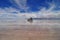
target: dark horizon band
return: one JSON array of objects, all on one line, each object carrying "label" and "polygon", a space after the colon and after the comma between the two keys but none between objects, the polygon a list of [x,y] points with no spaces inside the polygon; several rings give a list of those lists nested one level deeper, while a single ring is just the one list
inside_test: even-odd
[{"label": "dark horizon band", "polygon": [[31,18],[34,20],[60,20],[60,18]]}]

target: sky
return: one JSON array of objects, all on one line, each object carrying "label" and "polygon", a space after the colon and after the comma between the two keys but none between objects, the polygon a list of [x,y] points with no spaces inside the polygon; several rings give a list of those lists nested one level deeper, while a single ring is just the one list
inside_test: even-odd
[{"label": "sky", "polygon": [[[23,17],[59,17],[60,16],[60,0],[0,0],[0,16],[3,16],[4,17],[4,15],[6,16],[6,15],[12,15],[12,14],[15,15],[14,17],[16,17],[16,16],[20,16],[20,17],[23,16]],[[15,15],[16,14],[16,15]]]}]

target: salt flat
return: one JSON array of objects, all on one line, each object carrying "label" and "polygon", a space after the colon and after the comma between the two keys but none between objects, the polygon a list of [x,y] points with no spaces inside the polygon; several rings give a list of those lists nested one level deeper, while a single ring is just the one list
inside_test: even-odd
[{"label": "salt flat", "polygon": [[60,21],[57,20],[53,21],[55,20],[50,21],[52,20],[45,20],[35,21],[32,23],[30,23],[25,20],[23,21],[24,20],[20,21],[22,20],[18,21],[20,20],[16,21],[2,21],[4,22],[0,21],[0,40],[60,40]]}]

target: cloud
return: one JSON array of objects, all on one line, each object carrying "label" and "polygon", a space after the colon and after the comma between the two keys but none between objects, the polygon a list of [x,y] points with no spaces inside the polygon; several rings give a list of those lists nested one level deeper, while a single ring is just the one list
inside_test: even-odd
[{"label": "cloud", "polygon": [[[11,7],[0,8],[0,16],[5,16],[6,17],[7,15],[15,15],[19,13],[19,11],[14,8]],[[15,14],[15,13],[17,13]],[[14,14],[13,13],[14,13]]]},{"label": "cloud", "polygon": [[27,7],[27,0],[10,0],[10,2],[18,8],[20,8],[20,10],[22,10],[26,11],[29,7]]},{"label": "cloud", "polygon": [[6,17],[11,17],[15,16],[16,17],[23,18],[28,17],[26,18],[32,17],[36,17],[36,13],[35,12],[27,13],[22,13],[18,10],[12,7],[6,7],[4,8],[0,8],[0,18],[1,16]]},{"label": "cloud", "polygon": [[56,6],[55,4],[50,4],[49,3],[50,7],[51,8],[47,9],[44,7],[39,11],[38,12],[38,17],[47,17],[45,18],[54,17],[60,17],[57,15],[60,15],[60,10],[58,11],[54,11],[54,10]]},{"label": "cloud", "polygon": [[[37,12],[29,12],[29,13],[28,12],[22,13],[20,12],[20,10],[17,10],[16,8],[13,8],[13,7],[5,7],[5,8],[0,8],[0,19],[2,15],[2,17],[11,17],[11,18],[16,18],[17,17],[17,18],[29,18],[29,17],[33,17],[33,18],[41,18],[41,17],[43,18],[43,17],[49,18],[49,17],[55,17],[56,18],[56,17],[60,17],[60,10],[57,11],[54,11],[54,9],[56,5],[55,4],[50,4],[50,8],[48,9],[45,8],[44,6],[43,8],[42,7],[40,11]],[[15,0],[17,3],[19,0]],[[25,1],[23,1],[24,3]],[[17,4],[18,4],[18,3]],[[19,4],[20,5],[20,4]],[[21,4],[22,5],[22,4]]]}]

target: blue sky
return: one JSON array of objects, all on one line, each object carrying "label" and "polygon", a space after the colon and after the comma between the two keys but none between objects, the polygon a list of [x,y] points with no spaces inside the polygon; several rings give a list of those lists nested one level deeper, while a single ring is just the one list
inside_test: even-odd
[{"label": "blue sky", "polygon": [[[26,5],[27,7],[29,7],[27,10],[28,10],[27,12],[33,11],[32,12],[36,12],[36,11],[39,11],[41,8],[45,7],[46,9],[49,9],[50,8],[50,5],[48,3],[55,3],[56,6],[55,6],[55,9],[54,10],[60,10],[60,0],[27,0],[25,1],[23,0],[23,1],[19,0],[18,1],[21,1],[20,3],[22,3],[21,5],[23,5],[23,6]],[[21,9],[19,5],[16,1],[13,0],[0,0],[0,8],[5,8],[5,7],[12,7],[17,9],[20,10],[21,12],[24,12],[25,11],[25,9]],[[23,3],[26,2],[26,4]],[[24,2],[23,1],[24,1]]]},{"label": "blue sky", "polygon": [[[0,0],[0,17],[4,17],[2,18],[6,17],[14,17],[12,16],[17,17],[19,17],[17,18],[22,17],[22,18],[25,17],[60,17],[60,0]],[[16,14],[16,15],[15,16],[15,14]],[[10,15],[11,16],[9,16],[9,15]]]}]

